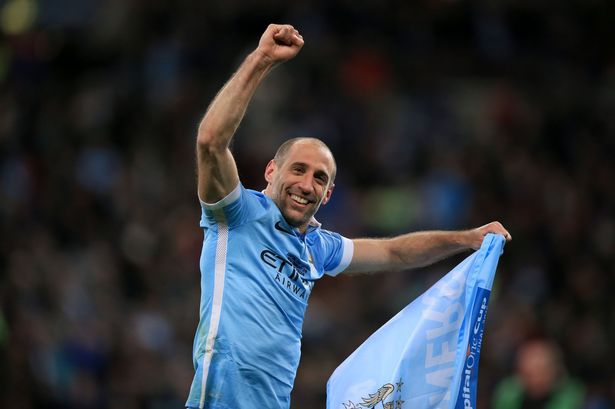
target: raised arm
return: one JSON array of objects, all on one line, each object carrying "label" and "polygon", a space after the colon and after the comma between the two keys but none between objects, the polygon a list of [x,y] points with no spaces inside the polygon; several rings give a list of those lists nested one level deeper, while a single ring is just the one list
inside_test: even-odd
[{"label": "raised arm", "polygon": [[210,105],[199,126],[197,140],[198,191],[200,199],[208,203],[214,203],[228,195],[237,185],[239,181],[236,165],[229,148],[230,143],[258,86],[273,67],[296,56],[303,45],[302,36],[291,25],[278,25],[270,24],[263,34],[256,49],[246,58],[237,71],[219,92]]},{"label": "raised arm", "polygon": [[402,270],[426,266],[452,255],[466,250],[479,248],[485,235],[490,232],[503,235],[507,241],[511,240],[511,234],[498,222],[493,222],[475,229],[462,231],[429,231],[412,233],[387,239],[353,239],[354,247],[353,257],[349,266],[344,272],[349,273],[360,273]]}]

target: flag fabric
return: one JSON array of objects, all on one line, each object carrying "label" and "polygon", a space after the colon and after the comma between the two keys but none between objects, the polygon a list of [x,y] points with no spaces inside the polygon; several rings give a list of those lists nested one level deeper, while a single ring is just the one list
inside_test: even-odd
[{"label": "flag fabric", "polygon": [[394,409],[474,409],[476,405],[476,395],[479,359],[489,298],[498,261],[502,253],[505,240],[501,235],[487,234],[481,248],[468,257],[417,299],[406,307],[371,336],[334,371],[327,384],[327,409],[360,409],[371,408]]}]

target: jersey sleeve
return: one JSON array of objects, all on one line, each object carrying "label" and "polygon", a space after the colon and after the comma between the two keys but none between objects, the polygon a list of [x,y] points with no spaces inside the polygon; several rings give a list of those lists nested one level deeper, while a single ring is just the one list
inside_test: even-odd
[{"label": "jersey sleeve", "polygon": [[322,244],[324,252],[324,273],[330,276],[335,276],[345,270],[351,262],[354,250],[353,242],[349,239],[337,233],[323,230],[321,235],[322,239]]},{"label": "jersey sleeve", "polygon": [[264,211],[265,202],[261,200],[249,190],[245,189],[243,185],[239,183],[236,188],[218,202],[214,203],[206,203],[199,199],[202,211],[200,225],[203,228],[208,228],[218,223],[222,223],[226,224],[231,228],[238,226],[248,221],[258,218]]}]

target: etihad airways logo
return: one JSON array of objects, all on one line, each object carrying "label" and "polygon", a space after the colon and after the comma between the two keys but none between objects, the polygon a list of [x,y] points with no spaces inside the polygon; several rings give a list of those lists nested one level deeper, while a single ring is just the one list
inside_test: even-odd
[{"label": "etihad airways logo", "polygon": [[274,280],[287,291],[306,301],[315,283],[305,278],[309,273],[311,266],[297,257],[289,253],[285,258],[268,249],[261,251],[260,257],[263,262],[275,273]]}]

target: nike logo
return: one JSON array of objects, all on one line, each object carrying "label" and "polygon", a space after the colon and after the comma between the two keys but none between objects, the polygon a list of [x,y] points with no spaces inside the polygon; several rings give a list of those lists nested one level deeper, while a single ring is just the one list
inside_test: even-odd
[{"label": "nike logo", "polygon": [[280,221],[279,221],[275,223],[274,227],[278,230],[290,235],[295,235],[293,232],[287,229],[281,225]]}]

